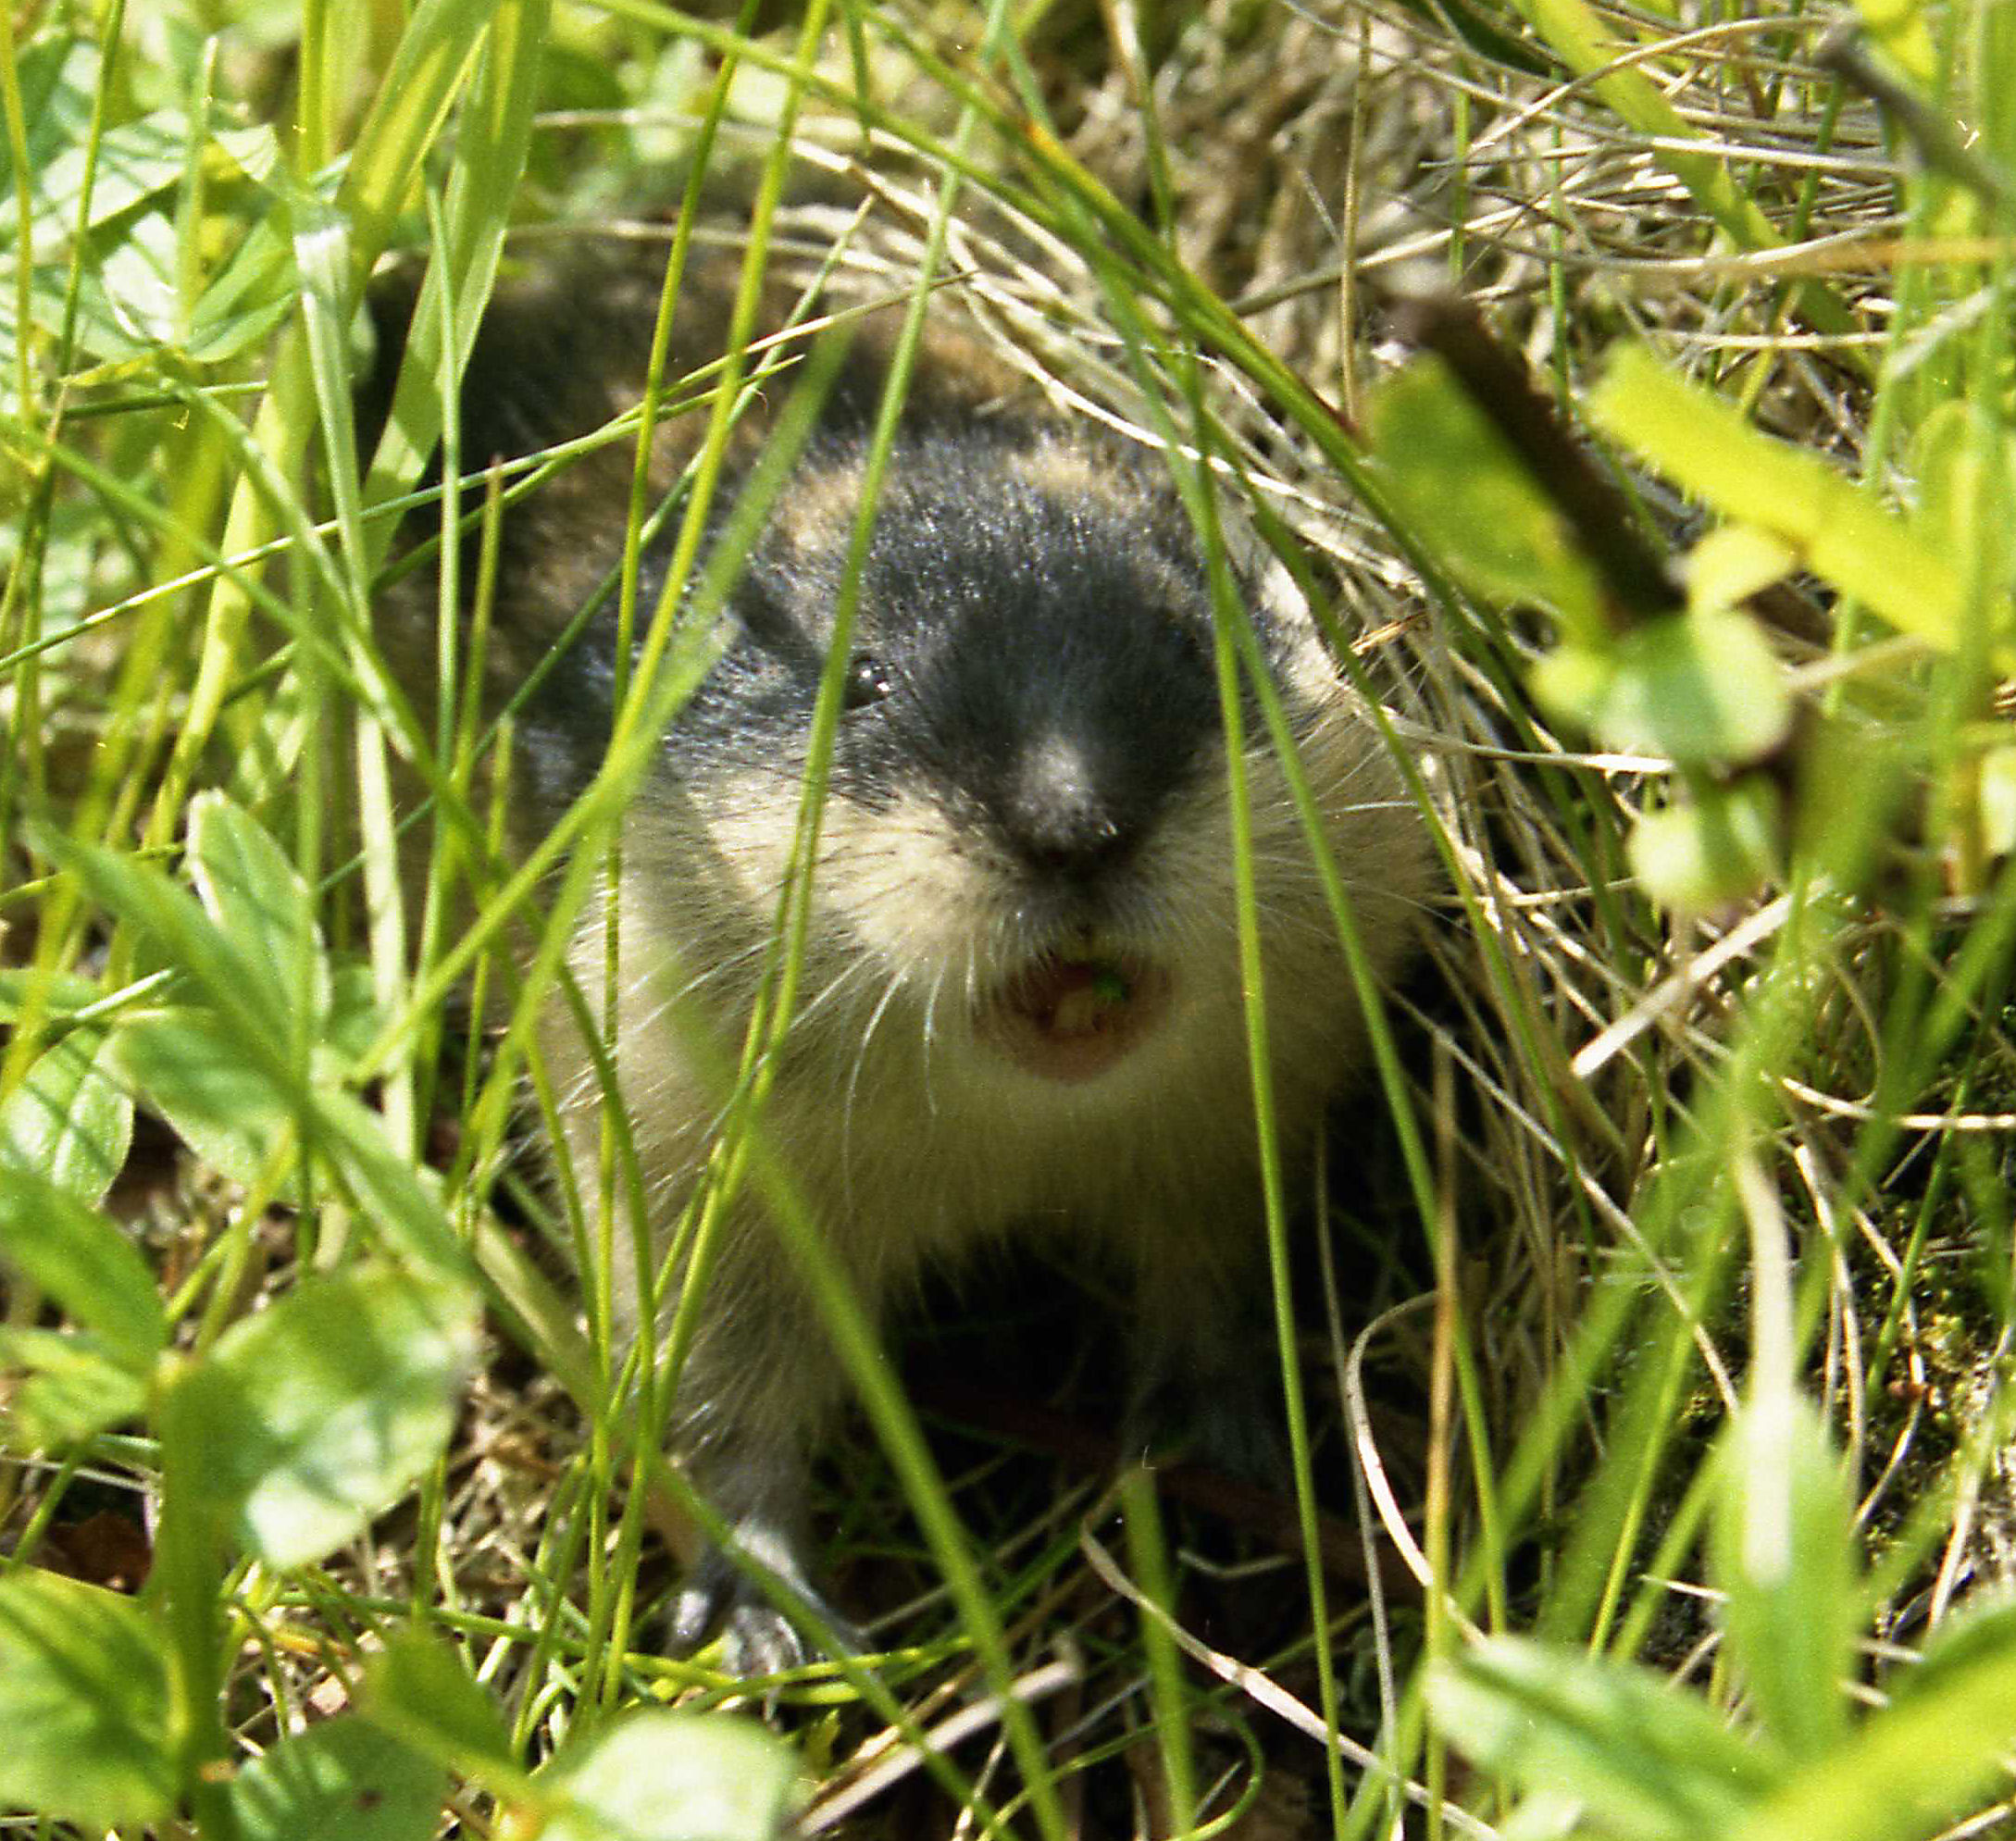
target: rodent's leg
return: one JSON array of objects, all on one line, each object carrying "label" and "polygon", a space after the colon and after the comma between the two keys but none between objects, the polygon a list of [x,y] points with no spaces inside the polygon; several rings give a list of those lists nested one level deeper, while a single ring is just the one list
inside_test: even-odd
[{"label": "rodent's leg", "polygon": [[1255,1233],[1247,1244],[1209,1246],[1174,1235],[1164,1235],[1139,1266],[1131,1359],[1131,1387],[1123,1437],[1127,1456],[1180,1456],[1250,1482],[1278,1488],[1288,1470],[1279,1404],[1276,1348],[1268,1304],[1263,1243]]},{"label": "rodent's leg", "polygon": [[[726,1672],[742,1677],[769,1675],[818,1659],[821,1646],[806,1637],[722,1548],[707,1543],[675,1600],[669,1632],[672,1648],[681,1653],[696,1648],[717,1624],[722,1632]],[[794,1490],[800,1509],[781,1511],[763,1508],[732,1514],[733,1544],[738,1552],[758,1561],[788,1584],[831,1632],[840,1650],[854,1651],[866,1648],[865,1637],[813,1582],[807,1559],[808,1536],[801,1511],[805,1491],[802,1475]],[[707,1497],[725,1511],[728,1508],[722,1487],[708,1486]]]},{"label": "rodent's leg", "polygon": [[[784,1256],[761,1221],[733,1223],[732,1244],[713,1281],[675,1401],[674,1450],[687,1458],[695,1484],[731,1528],[734,1546],[778,1575],[806,1600],[848,1648],[863,1647],[858,1632],[825,1599],[809,1560],[810,1459],[841,1391],[841,1378],[823,1326],[799,1289],[779,1269]],[[718,1625],[724,1636],[726,1666],[737,1675],[765,1675],[812,1661],[818,1651],[724,1550],[709,1543],[675,1600],[669,1635],[675,1649],[691,1650]]]}]

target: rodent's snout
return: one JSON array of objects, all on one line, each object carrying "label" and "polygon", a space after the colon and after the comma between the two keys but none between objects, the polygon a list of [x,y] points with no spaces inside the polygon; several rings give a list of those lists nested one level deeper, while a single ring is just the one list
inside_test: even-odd
[{"label": "rodent's snout", "polygon": [[1172,786],[1137,772],[1125,749],[1103,748],[1062,728],[1030,736],[1011,756],[992,803],[1014,886],[1011,902],[1027,927],[1034,949],[984,996],[975,1016],[977,1034],[1028,1074],[1067,1085],[1089,1080],[1116,1066],[1158,1029],[1169,1012],[1178,980],[1173,966],[1140,948],[1131,924],[1140,906],[1142,879],[1154,880],[1148,845],[1166,815]]},{"label": "rodent's snout", "polygon": [[1005,840],[1019,859],[1036,875],[1076,887],[1089,886],[1130,858],[1139,841],[1149,815],[1137,809],[1141,802],[1126,798],[1085,747],[1061,732],[1037,736],[1024,746],[1004,779],[997,815]]}]

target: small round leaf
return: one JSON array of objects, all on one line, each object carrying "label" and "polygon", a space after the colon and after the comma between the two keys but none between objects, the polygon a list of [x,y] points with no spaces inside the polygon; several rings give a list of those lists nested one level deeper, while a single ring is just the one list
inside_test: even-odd
[{"label": "small round leaf", "polygon": [[427,1841],[436,1831],[449,1783],[442,1770],[381,1730],[353,1715],[330,1721],[282,1740],[245,1767],[231,1783],[230,1798],[242,1841],[295,1841],[311,1835],[317,1841]]},{"label": "small round leaf", "polygon": [[753,1723],[724,1715],[652,1711],[637,1714],[593,1735],[578,1753],[570,1748],[540,1782],[540,1789],[558,1792],[561,1798],[540,1832],[543,1841],[776,1841],[795,1798],[796,1759],[779,1739]]},{"label": "small round leaf", "polygon": [[473,1292],[379,1267],[307,1280],[268,1310],[227,1331],[209,1358],[177,1382],[168,1396],[161,1430],[172,1485],[196,1493],[248,1551],[279,1567],[307,1563],[329,1553],[411,1486],[442,1451],[452,1428],[460,1390],[477,1353],[478,1316]]},{"label": "small round leaf", "polygon": [[113,1592],[27,1567],[0,1580],[0,1807],[34,1811],[100,1830],[118,1824],[147,1825],[168,1814],[174,1797],[174,1774],[167,1746],[168,1675],[157,1631],[137,1604]]}]

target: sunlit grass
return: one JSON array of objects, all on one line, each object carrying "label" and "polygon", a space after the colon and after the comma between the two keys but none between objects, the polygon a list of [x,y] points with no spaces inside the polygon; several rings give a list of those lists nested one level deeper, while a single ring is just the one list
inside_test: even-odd
[{"label": "sunlit grass", "polygon": [[[1381,702],[1434,825],[1449,886],[1420,974],[1386,999],[1377,1068],[1348,1101],[1324,1209],[1329,1300],[1288,1295],[1307,1173],[1270,1170],[1294,1415],[1302,1611],[1258,1681],[1213,1672],[1164,1622],[1201,1576],[1176,1511],[1129,1488],[1127,1558],[1148,1597],[1115,1619],[1086,1543],[1111,1563],[1090,1496],[944,1478],[868,1327],[837,1285],[820,1284],[884,1457],[826,1504],[837,1548],[945,1582],[889,1625],[896,1658],[779,1690],[817,1796],[841,1796],[885,1733],[893,1751],[985,1686],[1015,1768],[970,1745],[928,1765],[982,1825],[1067,1833],[1104,1760],[1157,1745],[1155,1831],[1313,1790],[1321,1822],[1369,1834],[1499,1823],[1517,1794],[1587,1796],[1609,1833],[1931,1835],[2005,1792],[2007,1646],[1993,1623],[1893,1725],[1854,1710],[1842,1672],[1885,1696],[1912,1674],[1872,1640],[1933,1647],[1992,1568],[2005,1513],[2010,1237],[2002,1145],[2016,1114],[2006,1031],[2012,925],[2010,237],[2016,234],[2016,27],[1992,5],[1902,9],[1872,43],[1815,58],[1820,23],[1760,12],[1694,28],[1561,1],[1422,13],[1208,6],[1169,20],[855,1],[795,13],[778,31],[626,0],[608,7],[434,0],[405,24],[316,6],[218,8],[204,36],[149,16],[8,38],[0,74],[9,168],[0,528],[0,1155],[53,1187],[24,1187],[3,1353],[17,1393],[5,1540],[21,1561],[54,1559],[86,1483],[130,1503],[170,1477],[146,1634],[122,1604],[104,1611],[107,1651],[164,1657],[169,1735],[115,1788],[58,1811],[143,1822],[180,1793],[206,1835],[233,1832],[217,1766],[360,1694],[429,1758],[508,1802],[520,1772],[652,1697],[734,1698],[707,1656],[657,1653],[647,1486],[686,1495],[637,1429],[661,1418],[688,1325],[662,1363],[627,1356],[607,1275],[641,1180],[618,1111],[582,1188],[548,1188],[521,1153],[529,1114],[554,1110],[533,1026],[564,1001],[597,1018],[561,963],[728,585],[699,547],[734,418],[758,387],[795,405],[735,513],[753,530],[811,413],[823,347],[791,338],[691,379],[595,440],[638,443],[655,417],[703,417],[671,588],[638,598],[643,494],[610,590],[648,650],[604,772],[529,862],[504,853],[509,753],[451,674],[438,707],[415,708],[373,623],[396,526],[493,530],[504,502],[568,454],[492,479],[463,451],[447,387],[501,268],[616,210],[742,252],[749,276],[832,264],[860,292],[968,317],[1062,403],[1172,448],[1211,552],[1228,506],[1282,549],[1350,669]],[[1754,755],[1719,727],[1698,753],[1615,720],[1671,696],[1597,589],[1563,614],[1545,572],[1480,573],[1376,451],[1389,313],[1430,275],[1474,298],[1664,555],[1738,583],[1795,716]],[[373,1309],[389,1266],[431,1273],[531,1358],[478,1376],[448,1454],[376,1479],[412,1500],[327,1554],[233,1545],[202,1517],[243,1506],[173,1486],[197,1426],[227,1438],[256,1299]],[[694,1231],[703,1245],[728,1191],[766,1184],[801,1259],[821,1263],[811,1226],[745,1132],[803,951],[792,907]],[[355,450],[359,290],[389,251],[431,262],[375,456]],[[1631,1752],[1643,1680],[1595,1658],[1681,1678],[1721,1791],[1684,1760]],[[1350,1509],[1332,1468],[1348,1437],[1381,1486],[1364,1499],[1376,1606],[1314,1556]],[[359,1657],[403,1632],[452,1642],[492,1711],[428,1710],[439,1654],[402,1648],[359,1688]],[[1340,1744],[1281,1743],[1263,1694],[1306,1696]],[[583,1250],[582,1332],[523,1240]],[[843,240],[822,202],[859,156],[878,205]],[[1773,1513],[1804,1562],[1773,1584],[1739,1531]],[[1722,800],[1770,815],[1748,853],[1717,842]],[[1443,1746],[1502,1775],[1506,1800],[1448,1770]],[[1349,1161],[1373,1140],[1400,1172],[1375,1190]],[[1703,545],[1703,514],[1783,553]],[[821,791],[815,746],[799,861],[811,861]],[[454,633],[454,541],[442,543],[444,645]],[[1228,711],[1251,635],[1224,633]],[[1478,1628],[1562,1647],[1474,1651]]]}]

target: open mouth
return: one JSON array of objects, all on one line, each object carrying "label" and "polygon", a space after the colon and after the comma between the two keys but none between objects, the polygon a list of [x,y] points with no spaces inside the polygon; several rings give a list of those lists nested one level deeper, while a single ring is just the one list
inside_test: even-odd
[{"label": "open mouth", "polygon": [[1056,952],[1044,954],[1003,986],[984,1006],[977,1020],[980,1032],[1019,1065],[1040,1077],[1070,1084],[1095,1078],[1124,1060],[1156,1026],[1167,1007],[1173,981],[1164,968],[1132,954],[1111,956]]}]

